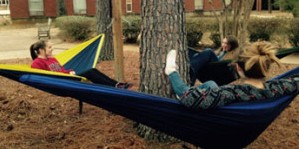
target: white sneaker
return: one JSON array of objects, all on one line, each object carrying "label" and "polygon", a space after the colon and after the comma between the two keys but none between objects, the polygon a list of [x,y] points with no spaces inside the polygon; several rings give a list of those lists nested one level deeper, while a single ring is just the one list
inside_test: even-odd
[{"label": "white sneaker", "polygon": [[176,50],[172,50],[168,52],[166,60],[165,73],[167,75],[168,75],[177,70],[176,60],[177,52]]}]

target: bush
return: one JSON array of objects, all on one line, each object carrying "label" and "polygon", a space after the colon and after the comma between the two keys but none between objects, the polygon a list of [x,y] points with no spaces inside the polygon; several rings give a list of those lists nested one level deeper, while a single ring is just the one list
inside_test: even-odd
[{"label": "bush", "polygon": [[136,43],[137,39],[141,29],[141,20],[140,16],[134,15],[131,15],[123,17],[122,21],[123,33],[123,34],[125,38],[125,42],[130,43]]},{"label": "bush", "polygon": [[205,17],[190,17],[186,19],[187,25],[188,27],[188,24],[194,24],[198,29],[199,30],[202,32],[218,32],[219,29],[218,24],[215,18]]},{"label": "bush", "polygon": [[299,46],[299,27],[298,29],[299,23],[299,18],[294,18],[296,19],[291,20],[290,24],[289,33],[289,39],[290,43],[294,46]]},{"label": "bush", "polygon": [[61,17],[58,17],[56,20],[56,26],[61,30],[62,30],[66,37],[75,40],[85,40],[90,38],[95,31],[96,22],[94,18],[82,16],[65,16]]},{"label": "bush", "polygon": [[203,34],[199,27],[197,26],[199,26],[196,22],[192,21],[190,21],[190,20],[186,22],[187,38],[187,40],[188,46],[192,47],[196,47],[198,46],[198,42],[202,39]]},{"label": "bush", "polygon": [[253,18],[251,19],[250,20],[248,26],[249,37],[251,42],[257,41],[260,40],[264,40],[269,41],[270,38],[273,33],[277,32],[281,32],[283,31],[278,29],[282,29],[284,27],[283,24],[284,20],[277,18]]},{"label": "bush", "polygon": [[218,49],[221,45],[222,39],[221,41],[220,34],[218,33],[212,33],[210,36],[210,38],[213,42],[214,43],[213,48],[217,49],[217,47]]}]

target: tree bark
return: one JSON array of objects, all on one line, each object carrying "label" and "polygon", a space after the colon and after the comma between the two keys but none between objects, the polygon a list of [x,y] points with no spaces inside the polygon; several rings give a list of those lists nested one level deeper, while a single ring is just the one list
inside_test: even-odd
[{"label": "tree bark", "polygon": [[101,33],[105,34],[105,41],[103,47],[101,51],[100,58],[102,60],[113,60],[114,58],[113,38],[112,29],[112,7],[111,0],[97,0],[96,8],[96,14],[97,30],[97,34],[101,34]]},{"label": "tree bark", "polygon": [[187,45],[185,24],[184,3],[183,1],[161,0],[152,0],[150,1],[142,1],[142,8],[141,17],[142,21],[141,36],[140,56],[141,60],[141,66],[140,91],[152,94],[154,94],[166,97],[170,97],[171,93],[171,89],[168,81],[168,77],[164,74],[164,70],[166,59],[166,54],[172,49],[178,50],[177,64],[180,66],[179,72],[185,80],[189,75],[187,64],[188,57],[187,54]]},{"label": "tree bark", "polygon": [[[189,72],[187,50],[187,41],[186,37],[187,33],[185,27],[184,1],[172,0],[145,0],[141,2],[141,16],[142,22],[141,28],[140,63],[140,83],[139,87],[141,92],[167,97],[174,97],[168,78],[165,74],[164,71],[167,53],[172,49],[178,50],[177,63],[179,67],[178,71],[186,82],[189,80]],[[162,141],[172,139],[160,133],[143,125],[140,125],[136,128],[140,135],[148,139],[154,139]]]}]

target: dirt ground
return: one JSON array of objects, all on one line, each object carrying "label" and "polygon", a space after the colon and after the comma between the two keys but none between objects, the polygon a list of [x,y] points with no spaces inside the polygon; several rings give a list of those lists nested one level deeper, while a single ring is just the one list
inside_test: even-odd
[{"label": "dirt ground", "polygon": [[[133,121],[127,119],[91,105],[84,104],[83,114],[79,116],[78,109],[78,103],[75,99],[56,96],[7,79],[0,76],[0,148],[89,148],[112,149],[169,149],[177,149],[186,148],[195,149],[196,147],[182,142],[174,143],[162,143],[144,139],[138,136],[133,126]],[[281,114],[259,137],[246,148],[250,149],[271,148],[280,148],[287,149],[299,147],[299,97],[297,97]],[[134,84],[132,90],[138,90],[139,78],[139,52],[135,51],[125,50],[124,54],[125,70],[125,80]],[[103,61],[96,67],[100,70],[112,78],[114,77],[113,61]],[[31,59],[24,57],[0,60],[0,64],[6,63],[31,64]],[[294,64],[284,64],[281,68],[273,67],[271,73],[272,77],[276,75],[298,66]]]}]

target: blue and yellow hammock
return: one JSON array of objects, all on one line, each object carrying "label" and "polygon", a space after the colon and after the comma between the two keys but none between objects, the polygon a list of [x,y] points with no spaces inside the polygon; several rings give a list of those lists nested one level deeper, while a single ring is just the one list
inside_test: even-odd
[{"label": "blue and yellow hammock", "polygon": [[[144,124],[185,141],[204,148],[241,148],[246,146],[257,138],[266,128],[283,110],[293,100],[296,95],[285,96],[277,99],[271,99],[263,100],[247,103],[237,103],[206,111],[196,111],[185,107],[175,100],[157,96],[95,84],[83,82],[87,79],[83,77],[29,68],[31,66],[0,64],[0,75],[56,95],[72,97],[80,101],[80,106],[84,102],[100,107],[133,120]],[[95,68],[104,39],[104,35],[100,35],[92,39],[60,54],[56,56],[60,63],[67,69],[71,68],[80,74]],[[282,78],[294,73],[299,73],[299,68],[295,69],[277,77]]]},{"label": "blue and yellow hammock", "polygon": [[104,34],[101,34],[93,38],[74,47],[64,51],[55,56],[55,57],[59,62],[59,63],[67,69],[72,69],[79,75],[72,75],[59,72],[54,72],[43,70],[32,68],[28,65],[10,64],[0,64],[0,75],[1,75],[14,80],[18,80],[21,75],[28,74],[34,74],[61,78],[65,78],[83,81],[87,81],[86,77],[80,76],[80,75],[95,68],[104,42]]}]

